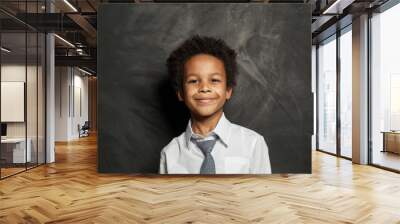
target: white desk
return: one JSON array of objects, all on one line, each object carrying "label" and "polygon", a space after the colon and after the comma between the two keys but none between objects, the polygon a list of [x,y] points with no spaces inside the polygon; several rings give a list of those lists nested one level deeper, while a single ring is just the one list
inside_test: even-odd
[{"label": "white desk", "polygon": [[31,162],[31,146],[32,142],[30,138],[26,138],[28,143],[25,152],[25,138],[7,138],[5,139],[1,139],[2,148],[3,147],[13,147],[12,149],[13,153],[12,158],[13,156],[12,162],[15,163],[20,163]]}]

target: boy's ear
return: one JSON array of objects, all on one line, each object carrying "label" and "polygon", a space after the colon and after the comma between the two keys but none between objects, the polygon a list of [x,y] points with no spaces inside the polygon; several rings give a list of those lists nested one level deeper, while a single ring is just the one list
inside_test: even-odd
[{"label": "boy's ear", "polygon": [[176,95],[177,95],[179,101],[183,101],[183,98],[181,94],[181,91],[177,90],[179,91],[176,91]]},{"label": "boy's ear", "polygon": [[226,100],[229,100],[231,98],[233,89],[232,87],[227,87],[226,94]]}]

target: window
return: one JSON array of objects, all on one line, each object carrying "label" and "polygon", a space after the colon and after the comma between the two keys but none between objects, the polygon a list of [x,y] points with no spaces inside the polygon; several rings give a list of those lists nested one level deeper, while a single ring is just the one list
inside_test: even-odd
[{"label": "window", "polygon": [[397,28],[400,20],[400,4],[398,4],[381,13],[374,14],[371,20],[371,99],[371,127],[372,153],[371,155],[373,164],[393,169],[400,170],[400,76],[400,65],[399,61],[400,43],[400,30]]},{"label": "window", "polygon": [[319,45],[318,52],[318,122],[318,149],[332,153],[336,153],[336,108],[336,60],[336,36],[333,36],[323,43]]},{"label": "window", "polygon": [[352,158],[352,37],[351,26],[349,26],[343,30],[340,39],[340,140],[340,154],[345,157]]}]

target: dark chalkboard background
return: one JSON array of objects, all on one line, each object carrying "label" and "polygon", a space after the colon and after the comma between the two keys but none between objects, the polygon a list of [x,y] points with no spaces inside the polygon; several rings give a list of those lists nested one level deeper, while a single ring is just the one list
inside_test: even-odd
[{"label": "dark chalkboard background", "polygon": [[184,105],[177,101],[176,96],[169,85],[165,62],[170,52],[191,35],[198,34],[222,38],[233,48],[237,50],[239,69],[238,85],[234,90],[234,95],[225,108],[226,116],[233,122],[252,129],[263,135],[269,147],[270,158],[273,173],[311,173],[311,137],[313,125],[311,83],[311,8],[306,4],[178,4],[106,4],[101,6],[98,14],[98,172],[158,173],[160,151],[172,138],[183,132],[189,118]]}]

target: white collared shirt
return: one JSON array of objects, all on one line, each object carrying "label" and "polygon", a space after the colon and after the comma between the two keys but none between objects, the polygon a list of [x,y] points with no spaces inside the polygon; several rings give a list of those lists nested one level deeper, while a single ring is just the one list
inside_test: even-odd
[{"label": "white collared shirt", "polygon": [[[216,174],[271,174],[271,169],[268,148],[263,136],[250,129],[231,123],[223,114],[220,119],[216,127],[211,133],[215,134],[218,138],[211,153],[215,162]],[[190,119],[186,129],[180,136],[174,138],[161,152],[160,167],[159,174],[199,174],[202,163],[204,159],[204,155],[198,147],[191,140],[192,136],[196,137],[191,128],[191,122]]]}]

